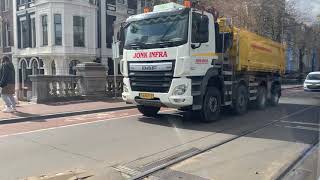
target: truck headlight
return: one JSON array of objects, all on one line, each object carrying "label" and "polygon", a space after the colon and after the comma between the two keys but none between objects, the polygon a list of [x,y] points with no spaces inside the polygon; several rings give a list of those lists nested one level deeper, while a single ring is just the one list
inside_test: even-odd
[{"label": "truck headlight", "polygon": [[180,85],[174,88],[173,93],[173,95],[177,95],[180,96],[186,93],[187,89],[188,86],[185,84],[181,85]]}]

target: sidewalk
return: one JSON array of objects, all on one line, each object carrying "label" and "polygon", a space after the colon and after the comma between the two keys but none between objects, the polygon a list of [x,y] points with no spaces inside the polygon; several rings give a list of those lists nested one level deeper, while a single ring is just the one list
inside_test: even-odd
[{"label": "sidewalk", "polygon": [[319,155],[320,157],[319,144],[318,144],[308,152],[307,153],[288,173],[283,179],[286,180],[312,180],[319,179],[320,171],[320,165],[319,167],[320,162]]},{"label": "sidewalk", "polygon": [[281,86],[282,90],[290,89],[301,88],[304,86],[301,84],[297,84],[295,85],[283,85]]},{"label": "sidewalk", "polygon": [[[20,104],[17,108],[17,113],[4,113],[0,111],[0,124],[6,124],[10,123],[28,121],[41,119],[46,118],[52,118],[69,116],[85,114],[103,112],[108,111],[112,111],[125,109],[129,109],[134,107],[134,105],[130,105],[126,104],[119,99],[115,100],[116,99],[105,99],[101,100],[92,101],[88,100],[84,100],[64,102],[45,104],[34,104],[22,102]],[[1,108],[3,107],[3,103],[1,103]]]}]

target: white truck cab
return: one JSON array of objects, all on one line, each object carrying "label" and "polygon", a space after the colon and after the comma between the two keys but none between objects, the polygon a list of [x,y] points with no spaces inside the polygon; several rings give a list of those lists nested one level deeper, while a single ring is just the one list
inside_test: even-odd
[{"label": "white truck cab", "polygon": [[[121,63],[122,71],[124,78],[124,86],[123,99],[127,102],[138,104],[157,106],[163,106],[175,108],[179,108],[193,105],[192,82],[190,77],[195,76],[204,76],[207,71],[211,66],[212,60],[216,58],[215,53],[215,35],[214,28],[209,28],[209,24],[214,25],[213,15],[207,13],[198,11],[173,3],[163,5],[155,6],[153,12],[132,16],[127,20],[126,35],[124,47],[123,59]],[[200,33],[193,31],[201,31],[201,35]]]}]

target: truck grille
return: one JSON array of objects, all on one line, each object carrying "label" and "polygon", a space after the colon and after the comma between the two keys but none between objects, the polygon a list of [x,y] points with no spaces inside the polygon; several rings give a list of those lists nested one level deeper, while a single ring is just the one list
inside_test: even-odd
[{"label": "truck grille", "polygon": [[[149,72],[143,71],[131,71],[130,68],[130,63],[139,63],[139,62],[129,62],[128,64],[129,72],[129,76],[131,88],[134,91],[151,92],[168,93],[172,82],[174,71],[175,66],[175,62],[176,61],[173,60],[169,61],[148,61],[147,63],[154,63],[168,62],[172,62],[172,69],[169,71],[147,71]],[[141,63],[146,63],[144,60],[144,62],[140,62]]]}]

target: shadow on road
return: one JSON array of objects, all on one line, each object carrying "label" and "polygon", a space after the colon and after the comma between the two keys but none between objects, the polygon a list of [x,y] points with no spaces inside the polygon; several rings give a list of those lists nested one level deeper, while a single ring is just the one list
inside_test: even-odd
[{"label": "shadow on road", "polygon": [[[186,112],[178,112],[174,114],[166,114],[164,113],[160,114],[158,118],[152,118],[142,117],[138,120],[142,122],[160,126],[164,126],[172,128],[186,129],[196,131],[201,131],[213,133],[220,133],[236,135],[240,135],[244,133],[263,126],[273,121],[278,120],[279,122],[265,128],[271,128],[271,131],[265,131],[262,133],[252,133],[246,136],[249,137],[270,139],[303,143],[309,144],[313,144],[315,140],[319,140],[320,118],[320,107],[316,106],[289,104],[281,104],[277,107],[269,107],[263,111],[251,110],[246,114],[242,116],[233,115],[230,111],[224,111],[220,120],[213,123],[201,123],[201,122],[198,116],[191,115]],[[300,113],[296,112],[304,111]]]}]

